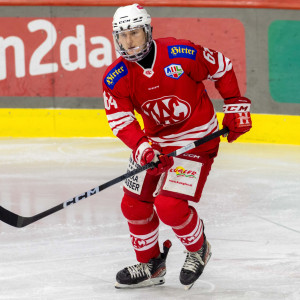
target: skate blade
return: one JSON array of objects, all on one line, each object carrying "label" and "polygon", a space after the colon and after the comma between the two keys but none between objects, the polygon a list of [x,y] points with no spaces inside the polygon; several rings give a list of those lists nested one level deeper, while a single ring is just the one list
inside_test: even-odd
[{"label": "skate blade", "polygon": [[192,284],[188,285],[184,285],[184,290],[186,291],[190,289],[191,289],[194,284],[193,282]]},{"label": "skate blade", "polygon": [[121,284],[117,282],[115,284],[115,288],[120,289],[130,289],[139,288],[150,287],[156,285],[161,285],[165,283],[165,279],[162,277],[158,277],[156,278],[148,279],[140,283],[136,284],[127,285],[125,284]]}]

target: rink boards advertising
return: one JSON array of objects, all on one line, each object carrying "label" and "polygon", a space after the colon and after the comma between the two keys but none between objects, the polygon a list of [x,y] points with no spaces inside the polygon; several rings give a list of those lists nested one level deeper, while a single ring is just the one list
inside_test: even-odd
[{"label": "rink boards advertising", "polygon": [[[111,31],[111,17],[114,7],[87,7],[81,6],[75,12],[68,7],[48,6],[40,7],[28,6],[1,6],[0,51],[0,137],[93,137],[112,136],[104,111],[101,81],[105,70],[117,57],[114,49]],[[300,144],[300,137],[297,128],[300,128],[300,93],[296,83],[300,80],[300,66],[297,57],[297,51],[300,45],[300,22],[297,18],[297,10],[249,10],[219,9],[210,8],[148,7],[153,17],[154,38],[171,36],[188,39],[209,48],[218,50],[231,59],[238,79],[242,95],[252,99],[253,129],[239,140],[243,142],[259,142]],[[223,120],[222,100],[213,83],[207,80],[206,85],[209,96],[213,99],[219,121]],[[181,72],[175,64],[166,69],[167,75],[180,78]],[[169,49],[178,55],[195,55],[187,49]],[[260,23],[261,29],[259,33],[255,32],[256,22]],[[112,83],[122,75],[117,74]]]}]

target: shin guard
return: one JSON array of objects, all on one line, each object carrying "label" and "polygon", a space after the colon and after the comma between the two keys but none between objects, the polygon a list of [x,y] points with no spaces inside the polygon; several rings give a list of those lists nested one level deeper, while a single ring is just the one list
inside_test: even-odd
[{"label": "shin guard", "polygon": [[202,247],[204,240],[204,227],[203,222],[199,217],[196,211],[193,207],[190,207],[190,213],[189,217],[182,225],[178,226],[172,228],[177,237],[189,252],[195,252],[197,251]]},{"label": "shin guard", "polygon": [[122,206],[121,206],[123,214],[128,222],[131,240],[138,262],[147,263],[150,259],[158,256],[160,252],[158,241],[159,230],[159,220],[155,210],[152,203],[144,202],[140,201],[125,194],[122,201]]},{"label": "shin guard", "polygon": [[155,204],[160,220],[167,225],[171,226],[174,232],[178,238],[188,251],[193,252],[198,251],[201,247],[203,243],[204,239],[203,232],[203,222],[199,217],[194,207],[188,205],[188,201],[176,198],[160,195],[155,199]]}]

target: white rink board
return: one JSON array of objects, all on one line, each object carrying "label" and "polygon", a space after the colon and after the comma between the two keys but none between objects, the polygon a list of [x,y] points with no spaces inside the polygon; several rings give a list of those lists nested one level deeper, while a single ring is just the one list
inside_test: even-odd
[{"label": "white rink board", "polygon": [[[0,222],[0,299],[53,299],[57,300],[92,299],[176,299],[235,300],[300,300],[300,146],[263,144],[221,143],[220,151],[207,182],[201,202],[195,206],[205,223],[205,232],[212,246],[212,257],[203,274],[190,291],[184,291],[179,281],[179,273],[185,258],[184,249],[167,226],[161,223],[160,242],[168,238],[173,242],[167,262],[166,282],[163,286],[133,290],[118,290],[114,288],[115,276],[119,269],[136,262],[130,242],[126,222],[121,213],[120,204],[122,193],[121,183],[20,230]],[[126,172],[128,151],[117,139],[85,138],[54,139],[0,139],[0,202],[2,206],[24,216],[30,216],[52,207]]]}]

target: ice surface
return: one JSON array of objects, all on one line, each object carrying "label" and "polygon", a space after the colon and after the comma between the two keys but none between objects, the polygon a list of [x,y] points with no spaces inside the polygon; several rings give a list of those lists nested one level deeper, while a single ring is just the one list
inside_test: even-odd
[{"label": "ice surface", "polygon": [[[166,282],[163,286],[131,290],[118,290],[114,288],[115,276],[118,270],[136,261],[129,239],[127,225],[119,206],[122,195],[121,183],[20,230],[0,222],[0,299],[73,299],[151,299],[260,300],[300,300],[300,146],[258,144],[222,143],[219,153],[207,182],[201,202],[195,206],[205,223],[206,236],[212,245],[212,257],[203,274],[190,291],[185,291],[179,281],[179,273],[185,258],[184,250],[169,227],[161,223],[160,242],[168,238],[174,242],[168,256]],[[120,175],[125,173],[129,152],[117,139],[0,139],[0,205],[24,216],[31,216],[54,206]]]}]

